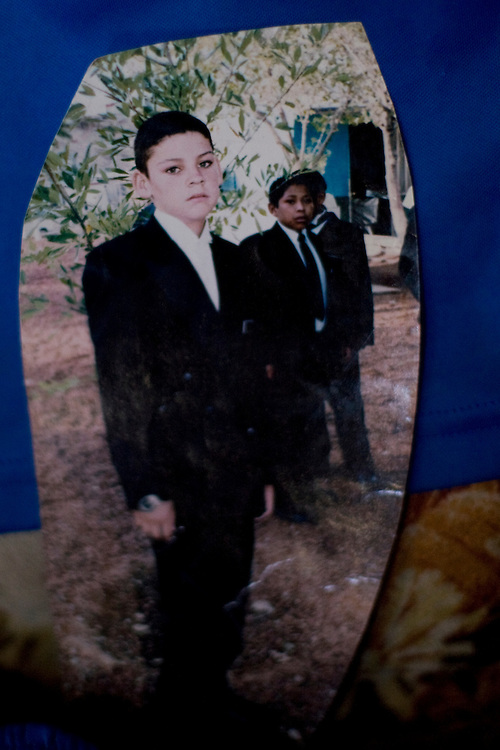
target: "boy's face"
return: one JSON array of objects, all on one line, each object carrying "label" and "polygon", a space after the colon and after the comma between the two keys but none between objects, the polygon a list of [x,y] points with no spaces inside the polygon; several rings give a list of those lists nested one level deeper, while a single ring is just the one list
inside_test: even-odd
[{"label": "boy's face", "polygon": [[140,197],[151,199],[156,208],[179,219],[199,236],[202,232],[205,220],[214,207],[219,197],[219,188],[222,181],[222,172],[209,141],[200,133],[191,131],[166,137],[152,148],[147,163],[148,176],[138,171],[134,172],[133,179],[134,188]]},{"label": "boy's face", "polygon": [[285,226],[298,232],[305,228],[313,219],[315,211],[313,200],[306,186],[293,184],[288,187],[276,206],[269,204],[269,211],[275,218]]}]

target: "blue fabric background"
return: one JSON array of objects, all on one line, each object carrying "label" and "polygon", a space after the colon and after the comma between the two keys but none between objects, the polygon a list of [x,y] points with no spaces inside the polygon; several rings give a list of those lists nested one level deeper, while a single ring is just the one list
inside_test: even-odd
[{"label": "blue fabric background", "polygon": [[243,5],[232,0],[185,0],[178,4],[169,0],[3,0],[0,12],[2,75],[0,83],[2,192],[1,206],[0,311],[2,330],[0,429],[0,531],[37,528],[39,520],[26,399],[23,387],[17,304],[20,243],[24,214],[50,144],[82,78],[92,60],[105,54],[170,39],[273,25],[334,21],[361,21],[365,27],[396,108],[414,180],[421,255],[424,315],[422,374],[409,488],[412,492],[500,478],[500,206],[498,181],[500,113],[500,6],[496,0],[331,0],[313,0],[306,4],[295,0],[257,0]]}]

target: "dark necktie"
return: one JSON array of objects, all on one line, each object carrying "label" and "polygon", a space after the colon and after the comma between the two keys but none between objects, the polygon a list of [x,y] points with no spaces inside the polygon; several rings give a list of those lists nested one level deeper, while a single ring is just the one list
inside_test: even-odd
[{"label": "dark necktie", "polygon": [[308,288],[310,297],[311,309],[314,317],[319,320],[323,320],[325,316],[325,311],[322,287],[318,267],[310,248],[306,240],[305,234],[301,231],[298,236],[300,248],[304,258],[306,269],[307,288]]}]

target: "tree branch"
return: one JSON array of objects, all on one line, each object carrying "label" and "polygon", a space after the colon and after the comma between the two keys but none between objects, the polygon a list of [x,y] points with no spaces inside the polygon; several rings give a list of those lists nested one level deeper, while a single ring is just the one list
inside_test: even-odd
[{"label": "tree branch", "polygon": [[[288,136],[288,139],[291,151],[297,161],[299,154],[292,135],[292,132],[289,128],[286,132]],[[280,108],[279,115],[282,123],[288,127],[288,123],[285,112],[282,106]]]},{"label": "tree branch", "polygon": [[80,215],[71,199],[58,180],[57,181],[51,168],[45,163],[44,168],[51,180],[54,186],[70,209],[73,215],[74,220],[82,229],[86,244],[89,251],[93,249],[93,246],[88,236],[84,220]]},{"label": "tree branch", "polygon": [[313,165],[316,165],[323,155],[333,134],[337,129],[342,117],[346,111],[351,100],[350,98],[347,98],[341,108],[337,108],[335,112],[335,116],[332,116],[323,134],[319,137],[318,142],[313,150]]}]

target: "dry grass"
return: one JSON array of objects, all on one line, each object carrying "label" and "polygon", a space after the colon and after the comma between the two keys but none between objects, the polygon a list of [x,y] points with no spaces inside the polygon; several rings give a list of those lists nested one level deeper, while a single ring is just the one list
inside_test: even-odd
[{"label": "dry grass", "polygon": [[[28,309],[27,288],[32,297],[44,294],[51,300],[42,311],[25,319],[22,332],[26,381],[28,390],[43,522],[48,587],[61,654],[66,695],[75,697],[89,692],[117,696],[139,706],[155,679],[157,664],[153,563],[148,544],[133,527],[124,507],[120,487],[108,456],[93,365],[93,356],[84,316],[67,312],[62,285],[43,268],[29,267],[28,282],[21,297],[21,308]],[[305,734],[316,724],[333,697],[367,622],[393,540],[399,516],[410,451],[419,354],[418,307],[407,292],[376,297],[376,346],[362,352],[362,378],[367,420],[374,457],[382,479],[379,493],[366,494],[361,486],[334,477],[324,482],[324,489],[334,491],[339,501],[325,505],[322,521],[317,526],[295,525],[274,519],[257,527],[254,575],[245,651],[232,673],[233,685],[249,698],[274,705],[289,724]],[[332,423],[332,467],[340,464]]]}]

